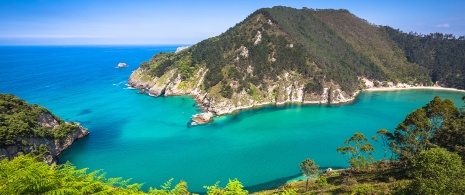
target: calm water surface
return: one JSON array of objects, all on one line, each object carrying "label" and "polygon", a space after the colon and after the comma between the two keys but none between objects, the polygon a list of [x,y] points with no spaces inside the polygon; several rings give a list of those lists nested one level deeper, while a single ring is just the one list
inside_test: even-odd
[{"label": "calm water surface", "polygon": [[[91,170],[103,170],[110,177],[132,178],[133,182],[145,183],[144,190],[151,186],[158,187],[171,178],[187,181],[190,191],[204,192],[203,185],[212,185],[218,180],[223,187],[231,179],[237,178],[252,191],[274,187],[299,174],[298,164],[306,158],[311,158],[322,167],[340,168],[349,166],[335,150],[355,132],[361,132],[371,138],[380,127],[392,130],[413,110],[424,105],[437,95],[453,99],[458,106],[462,106],[461,99],[465,94],[457,92],[422,90],[386,92],[362,92],[352,104],[340,106],[317,105],[303,106],[298,105],[272,106],[251,110],[243,111],[235,115],[217,117],[212,124],[188,128],[187,123],[192,115],[199,112],[193,100],[187,97],[154,98],[149,96],[137,94],[137,90],[128,89],[125,84],[132,70],[136,69],[141,62],[147,61],[156,53],[162,51],[174,51],[177,45],[160,46],[16,46],[0,47],[0,93],[13,93],[31,103],[40,104],[67,121],[78,121],[92,133],[87,137],[78,141],[60,157],[60,162],[70,161],[79,168],[87,167]],[[125,62],[130,66],[121,70],[113,68],[120,62]],[[381,148],[374,143],[378,150],[377,158],[382,158]]]}]

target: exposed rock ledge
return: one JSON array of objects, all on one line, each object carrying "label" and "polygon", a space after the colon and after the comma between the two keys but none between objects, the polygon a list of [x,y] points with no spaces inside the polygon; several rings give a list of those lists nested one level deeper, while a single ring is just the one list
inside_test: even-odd
[{"label": "exposed rock ledge", "polygon": [[205,124],[211,122],[213,119],[213,113],[209,112],[204,113],[196,114],[192,116],[192,120],[190,124],[192,126],[193,126],[201,124]]},{"label": "exposed rock ledge", "polygon": [[[230,99],[222,97],[217,94],[210,94],[201,89],[201,85],[208,70],[201,67],[190,80],[182,80],[176,69],[166,72],[163,76],[154,78],[146,74],[143,69],[137,69],[131,75],[128,81],[128,86],[138,89],[145,89],[149,95],[157,97],[162,95],[166,96],[183,95],[188,95],[195,99],[197,103],[211,117],[214,115],[219,116],[233,113],[240,110],[253,108],[268,105],[280,105],[288,103],[317,104],[339,104],[353,101],[358,93],[358,91],[353,94],[348,94],[340,89],[340,87],[331,82],[326,82],[321,94],[309,94],[304,92],[305,83],[298,74],[292,73],[283,73],[278,81],[269,84],[268,90],[261,90],[258,95],[261,99],[254,99],[251,95],[244,91],[240,93],[235,93]],[[207,123],[211,121],[211,119],[206,120],[200,119],[206,113],[199,115],[194,115],[190,124],[193,125]],[[273,95],[273,90],[277,90],[280,95]]]},{"label": "exposed rock ledge", "polygon": [[[47,156],[46,154],[43,160],[49,164],[56,163],[60,154],[65,150],[71,146],[73,142],[89,134],[88,130],[84,128],[77,123],[67,123],[68,124],[73,124],[79,126],[76,128],[64,138],[60,141],[52,138],[26,138],[20,137],[16,138],[18,144],[7,146],[4,148],[0,148],[0,159],[5,158],[12,159],[17,156],[21,154],[26,154],[30,153],[34,151],[40,151],[41,145],[44,145],[48,151]],[[38,120],[38,124],[50,130],[59,126],[58,122],[52,115],[47,113],[48,114],[41,114]]]},{"label": "exposed rock ledge", "polygon": [[[288,103],[315,104],[339,104],[352,102],[359,93],[363,90],[371,90],[379,88],[407,88],[415,86],[422,86],[421,84],[415,85],[411,84],[386,82],[371,80],[362,77],[358,78],[361,82],[361,89],[349,94],[341,90],[339,86],[331,82],[324,83],[324,87],[321,94],[309,93],[305,93],[303,79],[298,74],[286,72],[279,76],[279,80],[274,82],[269,82],[268,89],[264,89],[257,94],[258,100],[248,94],[244,90],[240,93],[234,93],[231,99],[225,98],[217,94],[211,94],[203,91],[200,87],[203,81],[205,75],[208,70],[203,68],[198,70],[191,80],[183,81],[175,68],[169,71],[159,78],[154,78],[147,76],[143,70],[139,69],[133,72],[129,78],[128,85],[134,88],[145,89],[149,91],[149,95],[156,97],[162,95],[166,96],[181,95],[188,95],[195,99],[198,105],[201,106],[206,113],[199,114],[193,116],[190,125],[204,124],[212,121],[213,115],[219,116],[233,113],[241,110],[254,108],[269,105],[280,105]],[[278,91],[278,95],[275,95],[275,91]],[[378,87],[375,85],[383,85]]]}]

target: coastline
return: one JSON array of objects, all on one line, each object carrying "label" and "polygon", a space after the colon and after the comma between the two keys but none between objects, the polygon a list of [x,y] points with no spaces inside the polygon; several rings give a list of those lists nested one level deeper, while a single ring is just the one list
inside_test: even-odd
[{"label": "coastline", "polygon": [[[373,87],[356,91],[352,97],[347,99],[347,101],[342,101],[334,103],[323,102],[319,101],[304,101],[300,102],[296,101],[271,102],[264,102],[256,104],[245,106],[236,107],[235,109],[232,109],[227,112],[219,113],[221,114],[215,113],[214,118],[234,114],[236,114],[244,110],[259,109],[268,106],[284,106],[289,104],[310,105],[344,105],[353,103],[356,99],[358,95],[363,92],[388,92],[393,91],[416,90],[427,90],[450,91],[461,92],[465,93],[465,90],[436,86],[409,86],[401,85],[403,86],[379,87]],[[202,107],[201,101],[199,103],[194,96],[189,96],[196,101],[198,106]]]},{"label": "coastline", "polygon": [[365,89],[362,90],[362,92],[366,91],[367,92],[389,91],[408,90],[439,90],[448,91],[465,92],[465,90],[458,89],[454,88],[450,88],[437,86],[405,86],[403,87],[376,87]]}]

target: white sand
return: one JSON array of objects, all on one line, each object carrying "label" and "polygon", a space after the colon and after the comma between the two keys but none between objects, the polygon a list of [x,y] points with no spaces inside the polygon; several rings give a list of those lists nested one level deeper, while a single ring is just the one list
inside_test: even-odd
[{"label": "white sand", "polygon": [[453,88],[449,88],[434,86],[406,86],[404,87],[375,87],[362,90],[365,91],[387,91],[406,90],[418,90],[422,89],[433,90],[445,90],[450,91],[465,92],[465,90],[461,90]]}]

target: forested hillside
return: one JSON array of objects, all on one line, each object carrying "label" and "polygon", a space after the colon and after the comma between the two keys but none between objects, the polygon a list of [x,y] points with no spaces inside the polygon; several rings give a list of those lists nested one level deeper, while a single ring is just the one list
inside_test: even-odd
[{"label": "forested hillside", "polygon": [[465,37],[461,36],[458,38],[451,34],[433,33],[427,35],[423,35],[415,33],[405,33],[399,30],[394,29],[390,27],[384,26],[382,28],[386,33],[404,52],[404,54],[409,62],[418,64],[428,69],[433,82],[437,82],[442,86],[465,89]]},{"label": "forested hillside", "polygon": [[182,51],[156,54],[149,62],[142,63],[139,69],[133,72],[128,82],[132,87],[144,89],[151,95],[192,95],[207,111],[220,115],[259,105],[279,104],[291,102],[308,103],[338,103],[351,101],[359,91],[365,87],[366,80],[388,83],[395,86],[398,82],[410,85],[433,85],[426,68],[408,61],[399,45],[389,37],[383,29],[355,16],[346,10],[330,10],[298,9],[277,6],[258,10],[239,23],[222,34],[202,41]]}]

